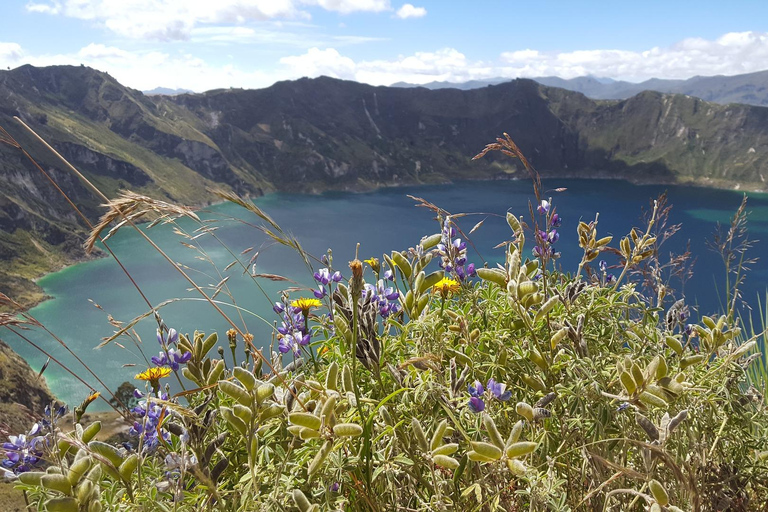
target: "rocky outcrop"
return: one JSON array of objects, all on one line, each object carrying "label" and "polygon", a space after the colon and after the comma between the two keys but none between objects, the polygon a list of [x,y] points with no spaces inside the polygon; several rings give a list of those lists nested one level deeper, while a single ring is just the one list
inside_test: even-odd
[{"label": "rocky outcrop", "polygon": [[34,422],[42,416],[45,406],[55,401],[45,382],[44,377],[38,378],[37,373],[19,356],[4,341],[0,340],[0,427],[13,434],[26,433]]}]

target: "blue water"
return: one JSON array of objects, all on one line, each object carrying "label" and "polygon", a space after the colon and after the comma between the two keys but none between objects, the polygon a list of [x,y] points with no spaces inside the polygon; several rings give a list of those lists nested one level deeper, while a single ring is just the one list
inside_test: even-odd
[{"label": "blue water", "polygon": [[[330,193],[319,196],[276,194],[257,199],[256,203],[299,240],[305,249],[318,257],[331,247],[336,268],[345,271],[359,241],[361,259],[416,245],[422,236],[440,231],[431,211],[415,207],[408,194],[420,196],[451,212],[480,212],[457,220],[465,233],[484,218],[484,223],[471,237],[478,252],[469,251],[470,262],[501,260],[504,251],[493,246],[511,237],[504,216],[507,210],[527,216],[529,200],[534,200],[529,181],[464,182],[453,185],[388,189],[364,194]],[[581,255],[575,230],[579,220],[590,221],[600,211],[598,234],[615,236],[613,245],[634,226],[640,226],[641,208],[649,209],[649,200],[665,190],[673,207],[670,222],[683,224],[681,230],[663,248],[662,253],[681,252],[689,240],[696,260],[693,279],[685,284],[686,301],[704,313],[720,312],[724,273],[721,258],[705,247],[718,221],[726,225],[742,199],[742,193],[678,186],[637,186],[621,181],[595,180],[560,180],[543,182],[563,219],[559,246],[562,256],[558,263],[566,271],[575,271]],[[113,260],[107,258],[76,265],[41,279],[39,284],[54,298],[36,307],[30,312],[81,356],[112,390],[147,366],[134,342],[127,337],[98,350],[93,348],[116,329],[107,322],[107,313],[125,323],[149,309]],[[171,225],[158,225],[147,232],[174,260],[190,267],[189,274],[202,286],[214,286],[226,275],[232,275],[228,283],[239,309],[222,306],[230,317],[256,335],[256,345],[267,346],[272,342],[270,325],[277,319],[270,306],[288,284],[261,280],[269,301],[237,265],[224,272],[233,257],[210,236],[198,239],[222,274],[195,252],[181,244]],[[192,291],[189,286],[137,233],[125,228],[109,242],[154,306],[172,297],[184,298],[163,308],[160,313],[168,325],[186,333],[219,331],[225,351],[227,323]],[[301,259],[289,249],[269,243],[261,232],[242,223],[221,221],[216,234],[237,255],[250,246],[259,251],[256,272],[284,275],[308,287],[314,284]],[[89,389],[52,363],[45,374],[52,391],[72,406],[84,399]],[[749,254],[761,260],[753,266],[742,295],[756,307],[758,295],[764,299],[768,281],[768,272],[762,264],[768,254],[768,244],[757,241]],[[752,194],[749,201],[749,234],[754,240],[765,238],[768,227],[768,195]],[[103,390],[52,338],[34,329],[25,334],[67,364],[97,390]],[[151,317],[136,326],[137,338],[147,357],[158,354],[154,321]],[[9,332],[0,335],[38,371],[47,358]],[[232,204],[221,204],[200,213],[204,219],[221,219],[233,215],[255,224],[257,217]],[[192,231],[196,226],[190,221],[180,221],[180,227]],[[680,281],[670,282],[680,297]],[[254,252],[240,257],[246,264]],[[232,302],[223,292],[217,299]],[[558,187],[567,187],[565,192],[550,191]]]}]

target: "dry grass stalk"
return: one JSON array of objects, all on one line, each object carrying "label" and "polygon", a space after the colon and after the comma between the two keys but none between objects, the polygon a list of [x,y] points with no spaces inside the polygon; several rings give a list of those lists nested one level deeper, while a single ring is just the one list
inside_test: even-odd
[{"label": "dry grass stalk", "polygon": [[104,237],[105,241],[129,220],[134,223],[148,214],[157,215],[160,219],[185,216],[200,222],[198,217],[191,208],[172,204],[128,191],[122,191],[120,196],[104,205],[108,210],[100,219],[98,224],[94,226],[84,246],[87,253],[92,252],[94,245],[106,228],[115,221],[121,221]]}]

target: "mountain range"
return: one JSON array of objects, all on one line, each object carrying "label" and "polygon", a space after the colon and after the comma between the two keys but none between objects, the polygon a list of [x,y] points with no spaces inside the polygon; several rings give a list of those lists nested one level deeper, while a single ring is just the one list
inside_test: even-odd
[{"label": "mountain range", "polygon": [[[768,106],[768,70],[753,73],[731,76],[697,76],[684,80],[651,79],[638,83],[586,76],[569,79],[554,77],[539,77],[531,79],[546,86],[561,88],[581,93],[593,99],[626,99],[647,90],[666,93],[683,94],[699,98],[707,101],[724,104],[733,103],[741,103],[760,106]],[[448,88],[467,90],[500,84],[510,80],[503,77],[484,80],[474,80],[460,83],[452,82],[431,82],[421,86],[402,82],[394,83],[392,87],[423,87],[434,90]]]},{"label": "mountain range", "polygon": [[[740,104],[719,105],[689,96],[646,91],[624,100],[593,100],[581,93],[546,86],[531,80],[518,80],[472,90],[378,87],[324,77],[281,82],[260,90],[225,89],[193,94],[149,96],[120,84],[110,75],[85,67],[26,67],[0,72],[0,125],[16,138],[92,221],[98,217],[101,203],[50,153],[21,128],[14,115],[25,121],[111,198],[122,188],[185,204],[205,204],[215,199],[210,189],[218,187],[251,197],[277,190],[317,193],[327,190],[363,191],[378,187],[468,179],[507,179],[525,176],[519,163],[497,154],[473,163],[470,158],[504,132],[508,132],[543,176],[624,178],[639,182],[678,182],[734,188],[764,189],[768,163],[768,109]],[[43,273],[83,258],[84,228],[64,198],[17,148],[0,143],[0,290],[29,305],[44,298],[32,280]]]}]

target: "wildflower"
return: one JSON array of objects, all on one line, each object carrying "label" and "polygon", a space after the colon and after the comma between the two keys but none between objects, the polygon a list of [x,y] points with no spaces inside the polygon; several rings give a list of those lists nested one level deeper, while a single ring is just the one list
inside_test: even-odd
[{"label": "wildflower", "polygon": [[323,285],[327,285],[331,282],[340,282],[343,278],[340,272],[336,271],[332,275],[327,267],[319,270],[313,274],[314,279],[319,283]]},{"label": "wildflower", "polygon": [[630,407],[630,404],[628,402],[624,402],[618,406],[617,411],[618,412],[624,411],[625,410]]},{"label": "wildflower", "polygon": [[78,406],[74,408],[74,415],[75,423],[79,423],[87,408],[91,403],[101,396],[101,393],[96,391],[92,391]]},{"label": "wildflower", "polygon": [[159,344],[163,346],[167,346],[178,342],[178,333],[175,329],[171,328],[167,330],[167,333],[164,333],[161,329],[157,329],[157,339]]},{"label": "wildflower", "polygon": [[[470,409],[473,413],[481,413],[485,408],[485,402],[483,399],[486,389],[479,380],[475,380],[473,384],[468,385],[468,391],[470,395],[470,399],[468,405]],[[490,378],[487,383],[487,390],[492,396],[501,401],[508,401],[511,397],[511,391],[506,389],[506,384],[496,382],[494,378]]]},{"label": "wildflower", "polygon": [[178,371],[181,364],[185,364],[193,357],[191,352],[183,352],[171,348],[166,352],[160,352],[158,357],[152,357],[151,360],[156,366],[170,366],[173,371]]},{"label": "wildflower", "polygon": [[505,392],[506,385],[502,383],[497,383],[494,378],[490,378],[487,384],[488,389],[495,397],[501,401],[508,401],[511,397],[511,390],[506,390]]},{"label": "wildflower", "polygon": [[10,474],[17,475],[31,470],[35,467],[43,463],[44,450],[49,441],[48,436],[38,436],[42,426],[36,422],[26,435],[22,434],[15,436],[8,436],[8,442],[2,443],[2,449],[5,450],[5,458],[0,461],[0,468],[4,469]]},{"label": "wildflower", "polygon": [[155,367],[153,368],[149,368],[143,372],[135,376],[135,379],[149,381],[153,389],[153,390],[157,391],[159,388],[159,380],[168,376],[171,372],[171,368],[165,367]]},{"label": "wildflower", "polygon": [[383,277],[385,280],[394,281],[394,275],[392,271],[393,270],[386,270],[383,276]]},{"label": "wildflower", "polygon": [[307,315],[310,309],[322,306],[322,302],[316,298],[300,298],[295,300],[290,303],[291,307],[294,308],[294,312],[300,312],[305,315]]},{"label": "wildflower", "polygon": [[550,209],[550,203],[546,200],[542,200],[540,204],[537,208],[538,212],[543,215],[548,213]]},{"label": "wildflower", "polygon": [[484,411],[485,407],[485,402],[481,398],[477,397],[471,397],[469,401],[468,405],[470,409],[473,413],[478,414]]},{"label": "wildflower", "polygon": [[300,347],[308,345],[310,340],[310,334],[304,334],[298,331],[293,331],[295,332],[283,336],[280,338],[278,348],[281,353],[286,353],[292,350],[296,356],[300,355]]},{"label": "wildflower", "polygon": [[329,488],[329,491],[335,493],[336,493],[339,491],[340,485],[338,482],[334,482]]},{"label": "wildflower", "polygon": [[433,286],[433,293],[437,293],[441,294],[443,298],[447,297],[449,293],[454,293],[460,290],[460,285],[458,281],[448,278],[444,277]]},{"label": "wildflower", "polygon": [[313,290],[313,294],[317,299],[321,299],[327,296],[327,292],[324,286],[324,285],[321,284],[317,290]]},{"label": "wildflower", "polygon": [[43,417],[40,423],[46,428],[51,426],[54,422],[67,414],[68,410],[68,405],[62,405],[58,407],[54,410],[52,410],[50,405],[46,405]]},{"label": "wildflower", "polygon": [[465,267],[467,262],[466,253],[466,248],[467,244],[459,238],[453,238],[455,235],[455,230],[452,226],[450,216],[444,222],[441,238],[441,242],[437,244],[436,248],[440,256],[439,266],[447,273],[453,273],[459,281],[463,281],[468,277],[476,276],[474,264]]},{"label": "wildflower", "polygon": [[387,287],[384,280],[380,279],[375,286],[365,282],[363,289],[362,296],[364,300],[372,302],[376,304],[380,315],[384,318],[399,311],[399,306],[394,302],[389,302],[399,299],[400,295],[398,291],[392,287]]},{"label": "wildflower", "polygon": [[483,395],[485,390],[481,382],[475,379],[474,383],[468,386],[468,390],[469,394],[473,397],[479,397]]},{"label": "wildflower", "polygon": [[[170,441],[170,433],[161,429],[161,421],[167,417],[168,409],[156,403],[151,403],[145,399],[140,402],[132,411],[137,417],[129,431],[130,435],[142,437],[143,445],[144,449],[150,451],[154,450],[162,440],[166,443]],[[155,393],[158,399],[168,401],[168,395],[163,393]]]},{"label": "wildflower", "polygon": [[555,228],[560,227],[562,223],[562,219],[559,215],[559,214],[556,213],[551,216],[550,221],[550,227]]},{"label": "wildflower", "polygon": [[278,314],[282,314],[285,310],[285,306],[283,303],[279,302],[275,302],[275,303],[272,308],[274,312]]},{"label": "wildflower", "polygon": [[[374,272],[378,273],[380,270],[380,263],[378,259],[379,258],[372,257],[363,261],[369,265]],[[350,269],[351,267],[351,262],[350,264]]]}]

